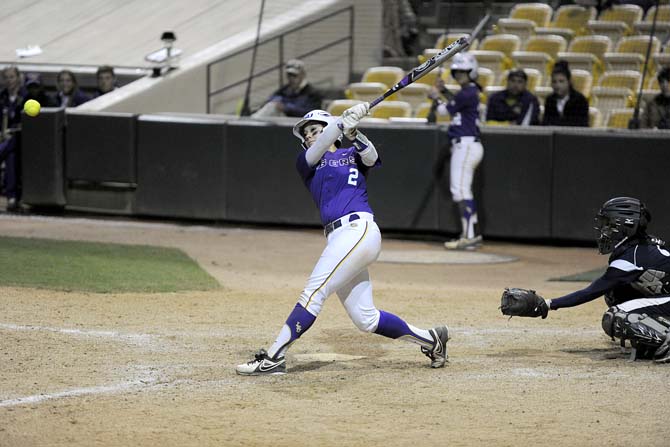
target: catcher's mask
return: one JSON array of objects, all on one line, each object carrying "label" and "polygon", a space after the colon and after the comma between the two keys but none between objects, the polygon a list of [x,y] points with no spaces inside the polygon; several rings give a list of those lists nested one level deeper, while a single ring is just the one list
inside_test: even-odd
[{"label": "catcher's mask", "polygon": [[596,240],[598,245],[599,254],[609,254],[624,241],[633,236],[645,231],[648,223],[651,219],[651,215],[644,205],[639,199],[628,197],[618,197],[609,200],[603,204],[595,217]]},{"label": "catcher's mask", "polygon": [[301,141],[301,145],[304,150],[308,148],[305,137],[304,128],[309,125],[317,123],[322,124],[324,129],[332,123],[336,122],[337,118],[332,116],[331,114],[323,110],[316,109],[307,113],[293,128],[293,134]]}]

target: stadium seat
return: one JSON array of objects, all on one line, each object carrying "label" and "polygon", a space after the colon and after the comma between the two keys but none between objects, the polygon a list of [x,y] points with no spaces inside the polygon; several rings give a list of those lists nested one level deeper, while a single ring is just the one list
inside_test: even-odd
[{"label": "stadium seat", "polygon": [[[666,41],[670,36],[670,5],[666,4],[659,7],[655,27],[655,31],[654,35],[659,38],[660,41]],[[656,8],[656,6],[652,6],[647,12],[643,21],[634,22],[634,31],[638,34],[651,34],[652,25]]]},{"label": "stadium seat", "polygon": [[380,103],[371,110],[371,117],[376,118],[383,118],[387,119],[391,117],[412,117],[412,107],[408,102],[402,101],[388,101],[388,100]]},{"label": "stadium seat", "polygon": [[582,69],[593,73],[594,80],[599,78],[600,74],[604,71],[604,65],[603,58],[605,53],[611,51],[612,46],[611,41],[607,36],[580,36],[573,39],[568,48],[568,52],[558,52],[557,58],[568,61],[571,69]]},{"label": "stadium seat", "polygon": [[622,36],[631,34],[635,23],[641,20],[644,12],[640,6],[632,4],[625,4],[621,5],[615,5],[601,12],[597,20],[589,20],[586,27],[595,35],[607,35],[615,45]]},{"label": "stadium seat", "polygon": [[589,127],[594,128],[598,128],[602,127],[602,114],[598,108],[594,107],[589,107]]},{"label": "stadium seat", "polygon": [[546,27],[535,28],[536,34],[557,34],[563,36],[568,42],[576,36],[580,36],[587,33],[586,26],[589,20],[594,20],[596,17],[596,9],[592,7],[585,7],[577,5],[563,5],[556,10],[553,21]]},{"label": "stadium seat", "polygon": [[479,50],[488,51],[498,51],[503,53],[507,58],[511,58],[512,52],[520,50],[521,46],[521,40],[518,36],[510,34],[498,34],[494,35],[490,35],[484,38],[480,43]]},{"label": "stadium seat", "polygon": [[403,69],[399,67],[389,66],[378,66],[369,68],[364,72],[361,82],[379,82],[386,85],[389,89],[404,77],[405,73]]},{"label": "stadium seat", "polygon": [[518,36],[522,41],[526,41],[531,36],[535,35],[535,28],[536,26],[534,21],[527,19],[500,18],[497,23],[496,28],[498,33],[505,34],[510,34]]},{"label": "stadium seat", "polygon": [[[414,116],[417,118],[427,118],[431,107],[431,103],[423,103],[417,108]],[[445,115],[436,115],[436,119],[438,123],[448,123],[452,120],[449,114]]]},{"label": "stadium seat", "polygon": [[484,67],[478,67],[478,79],[477,81],[483,89],[494,84],[496,80],[495,77],[495,73],[491,69]]},{"label": "stadium seat", "polygon": [[522,68],[532,68],[538,70],[543,74],[548,73],[548,69],[555,59],[559,52],[564,52],[567,46],[567,42],[562,36],[556,35],[537,35],[529,38],[524,51],[516,51],[512,53],[512,58],[516,66]]},{"label": "stadium seat", "polygon": [[538,99],[540,103],[540,104],[544,104],[546,100],[547,97],[553,93],[553,89],[551,87],[545,86],[536,86],[536,88],[532,90],[532,92]]},{"label": "stadium seat", "polygon": [[605,127],[612,128],[627,129],[630,120],[633,116],[634,112],[634,108],[617,108],[609,111],[605,123]]},{"label": "stadium seat", "polygon": [[[650,40],[650,36],[629,36],[621,38],[616,47],[615,52],[608,52],[604,54],[604,60],[608,70],[629,70],[642,71]],[[651,37],[652,44],[650,54],[652,56],[658,53],[660,48],[660,41],[655,37]],[[656,70],[653,58],[651,58],[648,65],[648,74],[653,74]]]},{"label": "stadium seat", "polygon": [[369,102],[380,96],[388,90],[387,86],[380,82],[359,82],[349,84],[345,92],[347,98],[356,100]]},{"label": "stadium seat", "polygon": [[553,9],[549,5],[542,3],[521,3],[515,5],[510,11],[509,18],[514,19],[527,19],[533,21],[536,27],[544,27],[548,26],[550,20],[553,12]]},{"label": "stadium seat", "polygon": [[407,86],[400,90],[396,93],[398,100],[407,102],[411,105],[412,109],[416,109],[421,103],[428,101],[427,96],[431,89],[431,87],[426,84],[413,83]]},{"label": "stadium seat", "polygon": [[632,106],[634,103],[634,92],[631,88],[623,87],[597,86],[592,89],[591,100],[591,105],[598,108],[606,117],[610,110],[628,107]]},{"label": "stadium seat", "polygon": [[627,88],[633,91],[637,91],[639,88],[641,80],[641,73],[630,70],[620,70],[616,71],[607,71],[598,81],[598,87],[622,87]]},{"label": "stadium seat", "polygon": [[571,78],[572,84],[575,89],[581,93],[588,99],[590,96],[593,83],[593,77],[591,73],[585,70],[575,69],[571,71]]},{"label": "stadium seat", "polygon": [[363,101],[348,99],[336,99],[331,102],[328,106],[326,110],[329,113],[334,116],[339,116],[347,109],[353,106],[362,102]]}]

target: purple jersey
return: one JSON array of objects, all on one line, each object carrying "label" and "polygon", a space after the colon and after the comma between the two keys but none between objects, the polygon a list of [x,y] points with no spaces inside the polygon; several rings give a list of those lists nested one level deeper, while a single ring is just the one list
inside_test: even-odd
[{"label": "purple jersey", "polygon": [[[355,147],[338,149],[334,152],[327,151],[318,163],[313,167],[309,166],[305,158],[306,151],[302,151],[297,158],[296,167],[319,209],[322,224],[325,225],[345,215],[355,212],[364,212],[373,213],[368,203],[368,199],[366,179],[369,167],[364,165]],[[381,164],[378,158],[373,167]]]},{"label": "purple jersey", "polygon": [[448,135],[450,139],[469,136],[474,137],[480,137],[480,132],[478,127],[479,109],[479,90],[477,86],[473,84],[468,84],[461,89],[447,105],[447,109],[452,118],[448,131]]}]

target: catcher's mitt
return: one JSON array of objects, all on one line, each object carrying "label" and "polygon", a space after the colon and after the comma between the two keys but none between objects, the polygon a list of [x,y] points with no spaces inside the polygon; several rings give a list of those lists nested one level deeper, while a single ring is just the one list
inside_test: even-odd
[{"label": "catcher's mitt", "polygon": [[546,319],[549,309],[544,298],[540,296],[533,290],[518,288],[506,288],[503,293],[501,299],[501,304],[500,309],[504,315],[530,317],[540,317]]}]

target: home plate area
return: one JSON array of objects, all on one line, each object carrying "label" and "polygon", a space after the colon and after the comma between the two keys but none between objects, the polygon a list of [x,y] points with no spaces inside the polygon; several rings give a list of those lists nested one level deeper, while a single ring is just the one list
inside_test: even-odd
[{"label": "home plate area", "polygon": [[485,264],[511,262],[518,260],[518,258],[513,256],[501,255],[471,251],[406,250],[383,250],[378,258],[378,262],[394,263],[421,264]]}]

